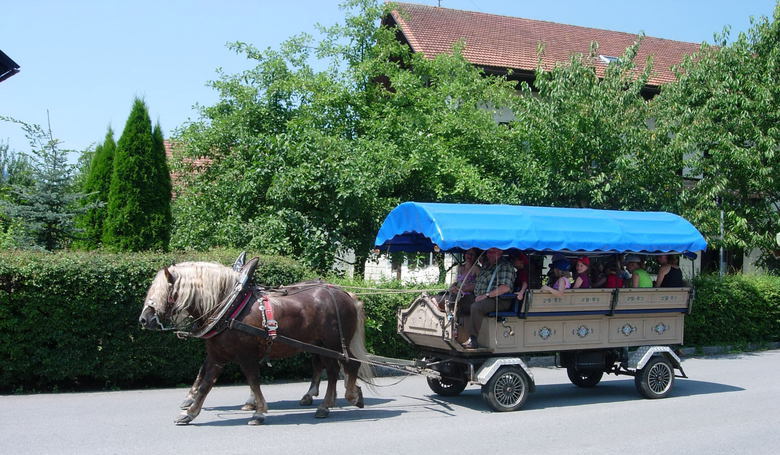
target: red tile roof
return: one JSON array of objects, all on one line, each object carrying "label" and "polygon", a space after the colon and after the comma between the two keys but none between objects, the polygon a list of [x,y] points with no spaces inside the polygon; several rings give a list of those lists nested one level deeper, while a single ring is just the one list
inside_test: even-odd
[{"label": "red tile roof", "polygon": [[[198,172],[207,167],[214,161],[210,158],[200,157],[202,158],[190,159],[185,159],[185,162],[192,165],[193,172]],[[174,144],[165,138],[164,144],[167,161],[170,164],[176,151]],[[171,171],[171,181],[174,186],[179,183],[179,174],[175,172]]]},{"label": "red tile roof", "polygon": [[[413,50],[431,58],[443,53],[450,53],[454,44],[462,39],[465,43],[463,56],[473,64],[484,67],[508,68],[524,71],[534,71],[538,65],[537,48],[540,42],[545,44],[541,62],[544,69],[551,69],[558,62],[566,62],[574,54],[588,55],[591,42],[596,41],[599,45],[598,54],[619,57],[637,38],[636,34],[627,33],[520,18],[422,5],[396,2],[399,10],[393,11],[392,16]],[[698,44],[645,36],[635,61],[640,72],[648,55],[653,55],[653,72],[648,82],[652,87],[676,80],[671,67],[681,62],[685,54],[690,54],[698,50]],[[597,74],[603,76],[606,64],[596,64]]]}]

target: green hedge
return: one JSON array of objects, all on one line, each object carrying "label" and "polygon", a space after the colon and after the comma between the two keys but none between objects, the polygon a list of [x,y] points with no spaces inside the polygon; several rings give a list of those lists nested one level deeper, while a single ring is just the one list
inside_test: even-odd
[{"label": "green hedge", "polygon": [[[140,330],[137,320],[145,293],[157,270],[166,265],[187,260],[207,260],[230,264],[240,252],[232,250],[220,250],[207,253],[133,254],[0,252],[0,394],[8,392],[174,386],[191,383],[204,357],[203,341],[197,340],[179,340],[173,334]],[[697,296],[692,314],[686,318],[685,345],[733,344],[780,341],[780,277],[731,276],[721,280],[716,276],[704,276],[696,280]],[[377,286],[360,281],[334,280],[358,294],[365,304],[367,346],[370,352],[390,357],[411,358],[416,354],[396,333],[396,310],[410,303],[415,294],[384,294],[356,287]],[[310,271],[290,259],[262,255],[255,281],[268,285],[287,284],[314,276]],[[309,377],[310,369],[305,355],[273,363],[273,367],[264,369],[265,379]],[[243,380],[236,367],[222,374],[225,381]],[[396,282],[380,285],[386,289],[402,289]]]},{"label": "green hedge", "polygon": [[727,276],[722,279],[716,275],[705,275],[697,278],[694,282],[696,293],[692,314],[686,317],[685,334],[685,344],[697,346],[727,344],[725,345],[743,345],[749,343],[760,343],[780,341],[780,276],[761,276],[741,275]]},{"label": "green hedge", "polygon": [[[187,260],[204,260],[231,264],[240,251],[219,250],[206,253],[124,254],[69,252],[52,253],[0,252],[0,393],[40,391],[174,386],[192,383],[205,354],[202,340],[179,340],[173,334],[140,330],[137,320],[141,310],[143,298],[157,271],[166,265]],[[397,308],[408,304],[412,296],[403,295],[361,295],[367,314],[367,343],[370,351],[382,355],[408,358],[414,353],[396,334],[395,313]],[[314,277],[313,273],[290,259],[262,255],[255,279],[259,283],[270,286],[290,283]],[[305,355],[274,362],[273,368],[263,368],[264,378],[301,378],[310,376],[309,361]],[[222,382],[244,380],[234,366],[223,373]],[[340,280],[341,285],[367,286],[361,282]]]}]

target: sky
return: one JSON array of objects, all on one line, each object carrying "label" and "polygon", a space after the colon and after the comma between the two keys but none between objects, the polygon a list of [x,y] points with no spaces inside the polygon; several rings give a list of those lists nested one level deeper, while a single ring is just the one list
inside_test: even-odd
[{"label": "sky", "polygon": [[[217,78],[217,67],[231,75],[251,67],[251,62],[227,49],[226,42],[245,41],[260,49],[275,48],[288,37],[302,32],[315,33],[315,24],[332,25],[344,19],[339,0],[122,0],[1,0],[0,5],[0,49],[20,65],[20,72],[0,84],[0,115],[46,126],[47,112],[52,131],[64,149],[83,150],[102,140],[109,125],[113,127],[117,141],[136,95],[146,100],[153,121],[159,121],[166,138],[189,119],[198,119],[193,105],[213,105],[217,100],[216,92],[205,84]],[[713,35],[730,25],[732,39],[750,27],[750,16],[772,16],[776,0],[655,0],[651,2],[632,0],[409,0],[408,2],[540,20],[633,33],[688,42],[713,42]],[[0,142],[7,142],[15,152],[29,152],[27,141],[18,125],[0,121]]]}]

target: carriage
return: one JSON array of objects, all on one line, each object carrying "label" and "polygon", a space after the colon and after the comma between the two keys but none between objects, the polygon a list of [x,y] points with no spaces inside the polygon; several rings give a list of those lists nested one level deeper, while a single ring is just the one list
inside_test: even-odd
[{"label": "carriage", "polygon": [[[579,387],[595,387],[605,373],[633,376],[638,392],[646,398],[663,398],[670,392],[676,377],[687,378],[673,347],[683,343],[684,317],[692,311],[694,292],[691,287],[668,288],[570,289],[561,298],[539,289],[528,290],[520,299],[513,294],[497,297],[514,299],[509,311],[488,313],[479,332],[479,349],[466,349],[458,342],[457,300],[442,305],[437,297],[423,292],[408,307],[398,310],[398,333],[425,356],[415,364],[419,371],[427,375],[430,388],[439,395],[456,396],[470,384],[481,386],[483,399],[496,411],[513,411],[521,408],[535,387],[533,375],[523,357],[538,354],[555,354],[557,367],[566,368],[570,381]],[[573,256],[594,256],[624,253],[651,254],[684,254],[691,257],[707,247],[705,240],[691,224],[679,216],[663,212],[640,212],[496,205],[448,204],[407,202],[398,206],[386,217],[375,241],[376,248],[384,252],[462,252],[469,248],[518,250],[538,257],[555,253]]]}]

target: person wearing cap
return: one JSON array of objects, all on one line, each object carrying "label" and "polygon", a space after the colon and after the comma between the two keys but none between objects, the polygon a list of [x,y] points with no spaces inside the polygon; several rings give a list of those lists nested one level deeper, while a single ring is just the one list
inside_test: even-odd
[{"label": "person wearing cap", "polygon": [[625,260],[626,268],[631,274],[631,279],[629,282],[631,288],[652,288],[653,284],[652,279],[643,266],[642,259],[637,255],[628,255]]},{"label": "person wearing cap", "polygon": [[575,268],[577,272],[577,277],[573,284],[572,288],[576,289],[580,289],[591,288],[589,273],[590,267],[590,259],[584,256],[577,259]]},{"label": "person wearing cap", "polygon": [[487,262],[477,278],[474,290],[475,301],[472,305],[468,325],[469,339],[463,346],[468,349],[478,348],[478,335],[484,318],[487,313],[505,311],[511,307],[513,301],[499,298],[502,294],[510,293],[515,280],[516,272],[512,264],[503,258],[503,250],[496,248],[489,248],[484,255]]},{"label": "person wearing cap", "polygon": [[565,259],[559,259],[552,262],[551,267],[555,281],[552,286],[543,285],[541,289],[548,291],[559,297],[563,296],[565,290],[571,288],[570,273],[571,263]]}]

